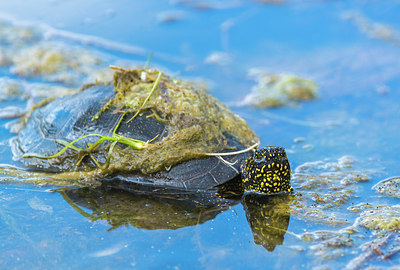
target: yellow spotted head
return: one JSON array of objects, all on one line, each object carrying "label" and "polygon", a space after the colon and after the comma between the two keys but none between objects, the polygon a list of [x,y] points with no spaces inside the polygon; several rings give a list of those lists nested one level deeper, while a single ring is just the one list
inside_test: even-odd
[{"label": "yellow spotted head", "polygon": [[249,157],[241,167],[242,179],[245,190],[252,191],[256,191],[262,193],[267,193],[288,192],[293,191],[290,182],[291,174],[289,162],[283,147],[265,147],[255,151],[252,156]]}]

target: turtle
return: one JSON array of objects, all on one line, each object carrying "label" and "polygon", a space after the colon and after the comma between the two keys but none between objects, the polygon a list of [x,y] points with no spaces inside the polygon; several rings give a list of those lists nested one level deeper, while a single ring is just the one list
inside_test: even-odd
[{"label": "turtle", "polygon": [[259,138],[250,128],[246,122],[205,90],[186,81],[176,79],[154,69],[141,68],[127,70],[112,66],[115,70],[113,82],[84,85],[76,94],[59,97],[42,103],[24,117],[23,126],[11,143],[14,158],[22,162],[26,167],[62,178],[78,182],[83,185],[104,182],[126,187],[139,185],[148,187],[154,190],[166,188],[189,191],[210,189],[228,182],[238,176],[242,176],[240,189],[264,193],[289,192],[293,190],[290,183],[290,166],[284,148],[280,147],[266,147],[257,149],[260,143]]}]

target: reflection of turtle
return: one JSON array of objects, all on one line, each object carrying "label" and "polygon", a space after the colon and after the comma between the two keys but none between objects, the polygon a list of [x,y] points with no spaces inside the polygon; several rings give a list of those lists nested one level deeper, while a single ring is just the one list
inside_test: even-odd
[{"label": "reflection of turtle", "polygon": [[134,191],[127,192],[122,190],[107,187],[104,185],[96,188],[60,189],[58,191],[69,204],[76,210],[91,221],[107,220],[112,230],[123,225],[130,225],[136,227],[150,230],[161,229],[174,229],[201,224],[216,217],[220,213],[226,210],[231,206],[237,204],[238,200],[220,198],[213,193],[203,191],[194,193],[189,193],[185,191],[175,192],[171,189],[161,190],[155,194],[150,190],[146,191],[139,187]]},{"label": "reflection of turtle", "polygon": [[193,89],[188,83],[174,79],[159,72],[150,69],[128,70],[119,69],[115,72],[113,85],[96,84],[87,86],[75,95],[58,98],[34,110],[26,119],[26,124],[12,142],[13,152],[16,158],[22,158],[25,165],[50,173],[55,173],[64,179],[79,180],[82,184],[110,181],[122,188],[130,189],[129,184],[141,184],[155,188],[166,187],[184,190],[202,190],[211,188],[229,181],[238,175],[242,164],[243,186],[246,190],[253,190],[267,193],[292,190],[290,183],[290,168],[284,149],[276,147],[263,148],[254,152],[259,143],[259,139],[243,120],[214,98],[201,90]]},{"label": "reflection of turtle", "polygon": [[246,212],[246,216],[253,233],[255,243],[262,246],[269,251],[273,251],[276,245],[280,245],[283,243],[284,237],[289,225],[290,215],[290,208],[289,204],[291,200],[291,195],[286,194],[282,195],[261,196],[256,194],[248,194],[243,197],[243,205]]},{"label": "reflection of turtle", "polygon": [[[197,192],[182,191],[178,192],[170,189],[161,189],[156,193],[142,185],[138,185],[134,191],[128,192],[112,188],[106,183],[96,188],[62,188],[57,190],[70,205],[81,214],[92,221],[107,220],[112,229],[125,225],[129,225],[139,228],[151,230],[160,229],[174,229],[201,224],[216,217],[220,213],[240,202],[240,196],[232,196],[228,190],[235,191],[235,182],[241,182],[240,178],[237,177],[224,185],[223,190],[214,189],[210,192],[205,190]],[[242,201],[248,222],[252,230],[255,243],[263,246],[269,251],[273,251],[276,245],[281,245],[289,223],[291,195],[256,196],[255,194],[244,194]],[[222,197],[229,196],[229,199]]]}]

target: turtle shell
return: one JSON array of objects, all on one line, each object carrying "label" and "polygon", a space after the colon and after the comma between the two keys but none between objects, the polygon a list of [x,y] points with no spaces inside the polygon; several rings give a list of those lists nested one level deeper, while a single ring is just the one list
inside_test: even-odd
[{"label": "turtle shell", "polygon": [[[55,159],[21,158],[26,153],[34,153],[45,156],[51,156],[63,149],[65,144],[88,134],[98,134],[104,136],[112,136],[113,130],[119,122],[118,131],[119,135],[144,141],[149,141],[154,139],[153,143],[163,140],[170,132],[169,123],[160,121],[153,117],[149,117],[152,111],[146,110],[137,115],[132,121],[128,122],[134,112],[129,113],[121,120],[122,114],[115,111],[119,108],[109,108],[103,111],[97,119],[93,119],[98,113],[116,93],[112,84],[98,84],[87,88],[74,95],[57,98],[44,106],[34,110],[24,127],[12,141],[12,147],[15,158],[21,160],[25,166],[47,172],[56,173],[75,171],[85,173],[96,169],[96,164],[90,156],[79,155],[79,149],[84,149],[97,141],[99,137],[91,136],[73,143],[76,149],[68,149],[65,154]],[[162,187],[170,187],[188,190],[208,189],[226,182],[238,175],[242,161],[248,157],[249,152],[235,155],[224,156],[224,160],[213,156],[196,158],[182,162],[156,172],[147,174],[137,171],[107,171],[103,174],[96,174],[96,180],[114,182],[118,185],[141,184]],[[109,144],[105,144],[91,154],[97,161],[104,164],[106,162]],[[243,149],[248,146],[243,145],[233,136],[226,134],[226,149]],[[121,149],[128,146],[117,143]],[[80,158],[80,166],[74,166]]]}]

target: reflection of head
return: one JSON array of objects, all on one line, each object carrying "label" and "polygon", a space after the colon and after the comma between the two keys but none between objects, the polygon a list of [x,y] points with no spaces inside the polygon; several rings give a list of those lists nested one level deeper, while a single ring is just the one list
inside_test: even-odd
[{"label": "reflection of head", "polygon": [[264,195],[246,194],[243,199],[243,203],[247,218],[253,233],[255,243],[262,246],[269,251],[273,251],[276,245],[280,245],[283,243],[284,237],[288,227],[290,218],[290,208],[289,203],[291,200],[291,195],[284,194],[280,195]]},{"label": "reflection of head", "polygon": [[265,147],[255,151],[254,154],[247,159],[242,167],[242,172],[243,182],[245,190],[250,190],[265,193],[275,193],[285,191],[289,192],[293,190],[290,183],[290,166],[284,148],[280,147]]},{"label": "reflection of head", "polygon": [[222,199],[211,193],[201,192],[188,194],[181,191],[178,192],[157,190],[152,192],[152,194],[137,192],[130,192],[114,189],[101,187],[97,188],[85,188],[65,190],[62,189],[59,191],[65,200],[76,210],[91,221],[102,220],[107,220],[112,229],[116,228],[122,225],[131,225],[138,228],[142,228],[151,230],[158,229],[174,229],[201,224],[216,217],[220,213],[226,210],[232,205],[236,204],[238,201]]}]

